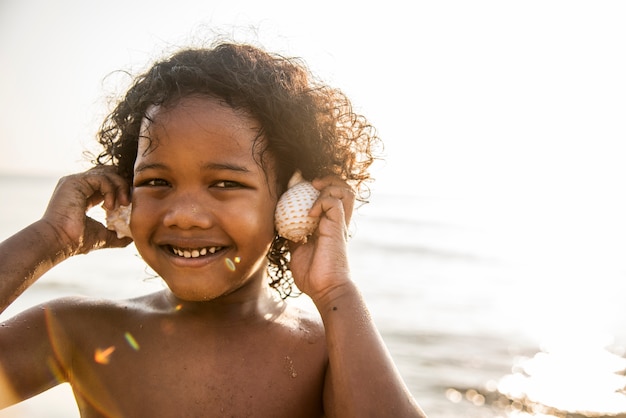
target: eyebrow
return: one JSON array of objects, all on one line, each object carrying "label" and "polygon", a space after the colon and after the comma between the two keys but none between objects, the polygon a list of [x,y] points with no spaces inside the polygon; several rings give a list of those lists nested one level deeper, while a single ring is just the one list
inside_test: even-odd
[{"label": "eyebrow", "polygon": [[[212,162],[210,163],[206,163],[201,167],[205,169],[219,171],[223,170],[239,172],[244,173],[249,173],[250,169],[246,167],[230,163],[216,163]],[[166,165],[161,163],[139,163],[135,168],[135,172],[139,173],[151,169],[156,169],[167,170],[170,168]]]},{"label": "eyebrow", "polygon": [[246,167],[230,163],[215,163],[211,163],[203,164],[203,168],[213,170],[224,170],[240,172],[245,173],[249,173],[250,169]]},{"label": "eyebrow", "polygon": [[167,166],[163,164],[159,163],[139,163],[134,169],[134,171],[138,173],[146,170],[153,169],[167,169]]}]

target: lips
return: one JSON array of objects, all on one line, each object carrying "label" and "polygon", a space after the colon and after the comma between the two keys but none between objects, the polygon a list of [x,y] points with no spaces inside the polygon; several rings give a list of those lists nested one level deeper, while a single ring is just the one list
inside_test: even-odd
[{"label": "lips", "polygon": [[209,254],[214,254],[222,250],[225,247],[219,246],[214,246],[194,248],[185,248],[173,246],[168,246],[171,253],[179,257],[186,258],[197,258],[205,256]]}]

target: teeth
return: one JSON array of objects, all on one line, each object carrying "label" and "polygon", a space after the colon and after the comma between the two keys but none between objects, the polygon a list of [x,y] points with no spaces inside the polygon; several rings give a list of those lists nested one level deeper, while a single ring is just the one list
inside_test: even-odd
[{"label": "teeth", "polygon": [[184,249],[173,247],[171,247],[172,252],[178,256],[186,258],[195,258],[209,254],[214,254],[223,247],[205,247],[198,249]]}]

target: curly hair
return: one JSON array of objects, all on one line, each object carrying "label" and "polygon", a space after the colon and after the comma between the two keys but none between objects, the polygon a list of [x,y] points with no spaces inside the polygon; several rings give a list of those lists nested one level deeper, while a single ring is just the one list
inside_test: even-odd
[{"label": "curly hair", "polygon": [[[141,123],[151,106],[174,104],[178,100],[190,96],[205,96],[219,99],[234,109],[244,110],[259,122],[261,127],[256,140],[262,138],[259,164],[263,164],[265,151],[270,154],[275,162],[279,193],[285,190],[289,179],[296,170],[300,170],[304,178],[309,180],[328,175],[336,175],[347,181],[355,188],[358,200],[365,201],[369,192],[366,183],[372,179],[368,169],[376,158],[375,153],[380,142],[375,129],[365,117],[354,112],[350,101],[343,92],[317,81],[301,60],[269,53],[250,44],[220,43],[211,48],[185,49],[154,65],[138,78],[104,121],[98,133],[98,141],[104,148],[94,162],[99,165],[114,165],[120,175],[132,183],[133,168],[137,153]],[[287,240],[276,235],[268,253],[270,284],[284,299],[293,293],[294,282],[289,269],[289,249]]]}]

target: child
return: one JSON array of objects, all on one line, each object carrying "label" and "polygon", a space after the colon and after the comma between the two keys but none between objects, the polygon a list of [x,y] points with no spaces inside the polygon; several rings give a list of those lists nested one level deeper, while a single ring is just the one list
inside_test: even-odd
[{"label": "child", "polygon": [[[273,55],[251,46],[223,43],[211,49],[184,50],[157,64],[137,80],[104,123],[98,138],[104,149],[92,170],[60,179],[43,217],[0,244],[0,299],[3,309],[53,266],[70,257],[103,248],[122,247],[131,243],[86,215],[87,209],[102,203],[107,210],[132,203],[130,228],[135,246],[144,260],[168,284],[165,290],[130,300],[110,301],[67,297],[32,308],[3,323],[0,329],[0,406],[16,403],[62,382],[71,383],[82,417],[247,417],[424,417],[397,372],[350,275],[346,251],[347,229],[356,197],[361,199],[377,136],[365,119],[353,113],[349,101],[341,92],[314,81],[300,62]],[[306,243],[294,243],[276,235],[273,219],[277,201],[297,169],[321,192],[310,213],[320,224]],[[320,314],[310,314],[285,302],[294,284],[311,298]]]}]

